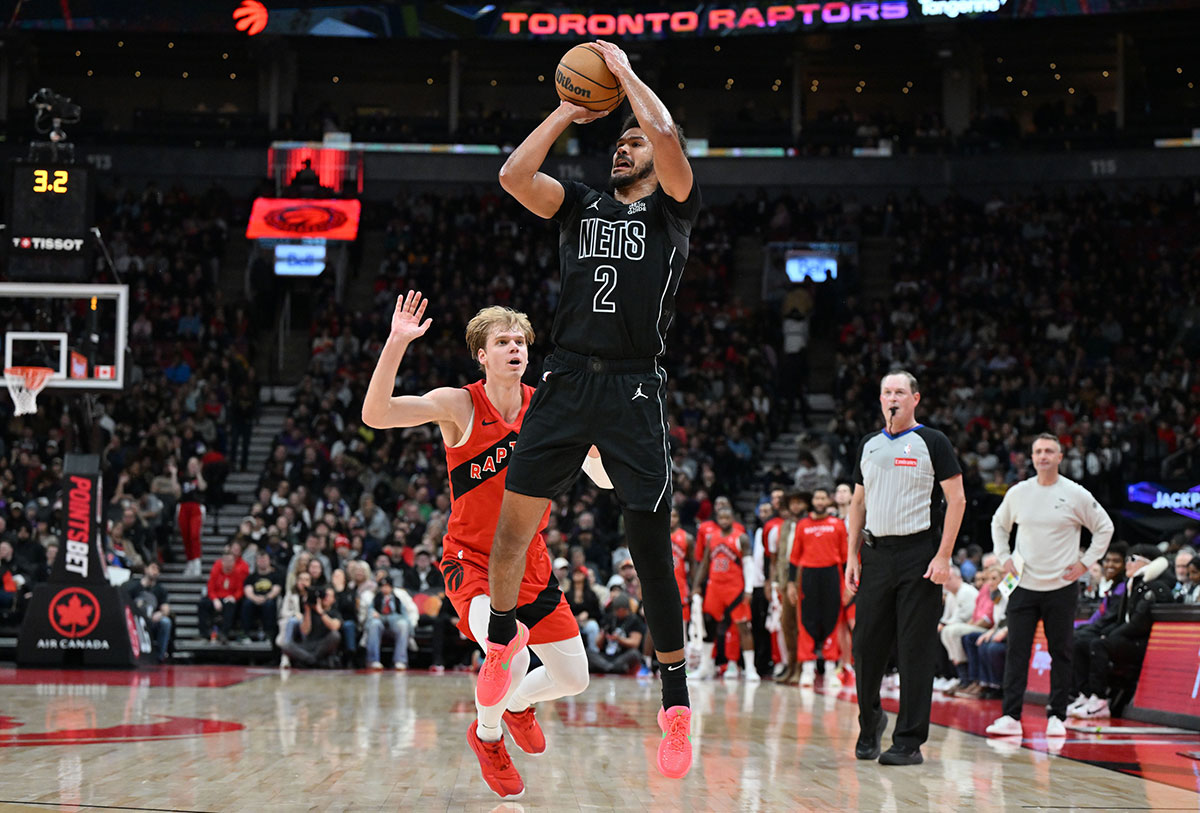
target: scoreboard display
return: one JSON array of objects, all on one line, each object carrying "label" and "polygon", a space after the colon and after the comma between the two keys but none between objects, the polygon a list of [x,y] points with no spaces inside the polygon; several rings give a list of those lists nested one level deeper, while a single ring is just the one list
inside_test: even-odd
[{"label": "scoreboard display", "polygon": [[10,281],[80,282],[89,280],[88,234],[93,217],[89,167],[72,164],[14,162],[12,166],[6,236],[8,255],[7,276]]}]

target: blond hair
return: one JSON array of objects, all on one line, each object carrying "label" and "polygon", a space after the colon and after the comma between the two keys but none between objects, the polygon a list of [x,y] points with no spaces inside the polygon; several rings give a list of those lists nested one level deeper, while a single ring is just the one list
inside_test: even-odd
[{"label": "blond hair", "polygon": [[468,322],[465,337],[472,358],[477,359],[479,351],[485,348],[489,337],[494,330],[515,331],[522,333],[527,345],[533,345],[535,338],[535,333],[526,314],[503,306],[490,306],[482,309]]}]

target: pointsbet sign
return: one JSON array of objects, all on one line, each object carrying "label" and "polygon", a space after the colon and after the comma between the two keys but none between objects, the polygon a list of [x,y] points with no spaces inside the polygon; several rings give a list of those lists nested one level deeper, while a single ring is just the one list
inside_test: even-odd
[{"label": "pointsbet sign", "polygon": [[504,11],[499,14],[502,22],[499,33],[517,36],[616,36],[623,37],[673,33],[707,33],[714,34],[761,30],[796,30],[818,25],[905,20],[910,14],[909,3],[902,0],[885,0],[881,2],[849,2],[838,0],[834,2],[803,3],[787,5],[719,7],[671,12],[595,13],[569,12],[565,13]]}]

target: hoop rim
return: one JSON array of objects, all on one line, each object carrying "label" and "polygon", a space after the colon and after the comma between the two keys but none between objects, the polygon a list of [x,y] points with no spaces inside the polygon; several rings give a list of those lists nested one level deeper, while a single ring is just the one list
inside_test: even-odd
[{"label": "hoop rim", "polygon": [[45,386],[49,379],[55,372],[53,368],[38,366],[12,366],[4,369],[5,377],[14,377],[21,378],[27,390],[37,393]]}]

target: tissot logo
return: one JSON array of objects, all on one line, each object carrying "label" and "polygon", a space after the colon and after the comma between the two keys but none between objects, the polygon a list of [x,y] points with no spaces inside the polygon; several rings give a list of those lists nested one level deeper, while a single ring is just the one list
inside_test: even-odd
[{"label": "tissot logo", "polygon": [[84,239],[66,238],[26,237],[12,237],[12,244],[14,248],[29,250],[79,252],[83,250]]},{"label": "tissot logo", "polygon": [[82,638],[96,629],[100,616],[100,605],[91,591],[77,587],[69,587],[62,590],[51,600],[48,611],[50,624],[57,633],[68,639]]},{"label": "tissot logo", "polygon": [[295,234],[310,234],[326,232],[342,226],[348,222],[348,216],[339,209],[315,204],[302,204],[304,205],[284,206],[267,212],[264,219],[268,227]]}]

